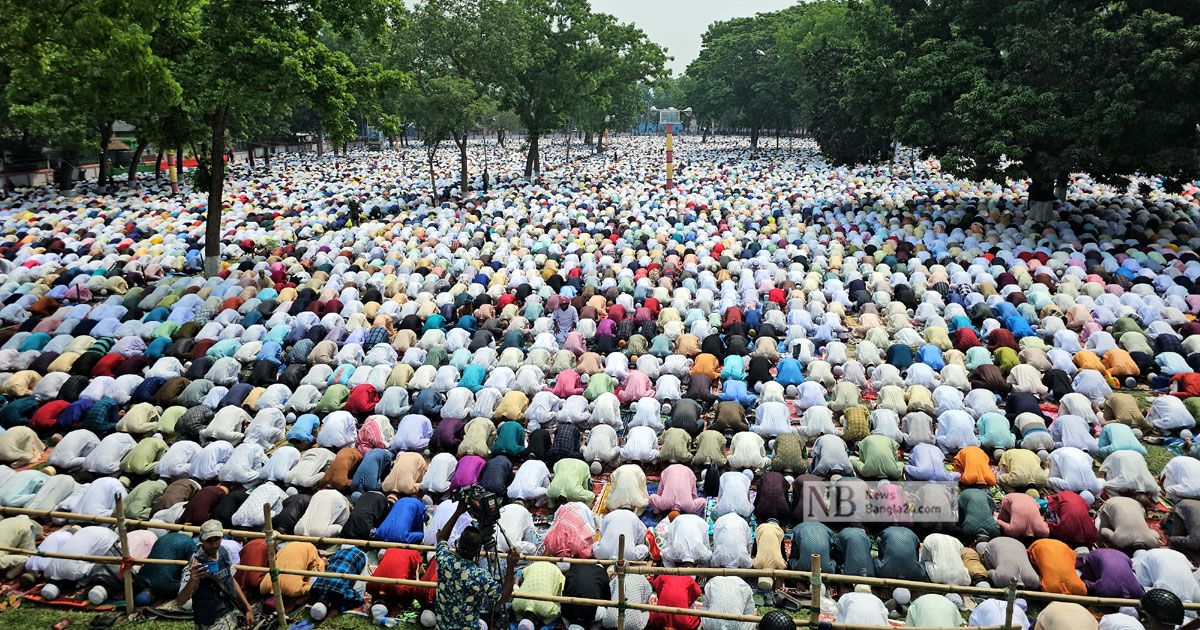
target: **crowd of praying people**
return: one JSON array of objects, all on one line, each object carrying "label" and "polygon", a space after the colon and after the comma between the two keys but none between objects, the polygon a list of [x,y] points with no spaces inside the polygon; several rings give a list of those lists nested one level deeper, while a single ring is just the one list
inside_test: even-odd
[{"label": "crowd of praying people", "polygon": [[[624,558],[663,566],[807,570],[816,553],[823,572],[929,582],[1129,599],[1158,587],[1200,603],[1192,556],[1200,551],[1200,448],[1191,433],[1200,414],[1200,235],[1195,188],[1170,194],[1153,179],[1122,189],[1075,175],[1065,200],[1034,212],[1024,182],[977,182],[953,177],[931,160],[834,168],[809,141],[752,152],[745,138],[679,138],[675,188],[664,185],[661,137],[615,137],[606,154],[566,157],[560,147],[544,147],[545,172],[525,179],[520,148],[481,140],[471,151],[472,171],[491,173],[445,200],[432,199],[421,150],[288,155],[260,169],[232,163],[220,229],[223,270],[203,276],[206,195],[185,188],[179,197],[149,183],[111,193],[19,188],[0,202],[0,506],[110,516],[120,500],[129,519],[254,530],[264,527],[264,504],[281,534],[429,545],[458,510],[458,490],[477,485],[503,498],[496,539],[499,552],[612,561],[624,537]],[[925,627],[1003,624],[1004,599],[826,584],[822,611],[840,623]],[[618,610],[520,598],[522,594],[615,598],[615,577],[601,564],[522,564],[511,610],[522,627],[615,628]],[[673,574],[626,577],[628,601],[754,615],[798,602],[783,581]],[[378,550],[294,540],[277,547],[279,568],[436,581],[431,554],[405,548]],[[0,552],[0,571],[51,600],[74,591],[100,603],[120,593],[119,566]],[[343,612],[374,602],[394,611],[435,608],[433,589],[280,574],[283,597]],[[8,514],[0,522],[0,547],[121,557],[115,527]],[[1142,626],[1133,608],[1097,616],[1075,603],[1028,606],[1022,599],[1014,617],[1019,628],[1133,630]],[[809,483],[827,500],[842,485],[895,508],[892,518],[839,521],[805,517]],[[131,526],[129,556],[187,560],[198,550],[190,533]],[[177,596],[182,565],[135,567],[139,606]],[[627,628],[753,628],[753,624],[629,609]],[[233,564],[267,566],[266,541],[224,539]],[[270,576],[242,570],[233,577],[251,598],[272,596]],[[950,519],[909,518],[916,505],[944,507]],[[457,150],[437,159],[448,182],[457,171]],[[450,542],[473,521],[462,514]]]}]

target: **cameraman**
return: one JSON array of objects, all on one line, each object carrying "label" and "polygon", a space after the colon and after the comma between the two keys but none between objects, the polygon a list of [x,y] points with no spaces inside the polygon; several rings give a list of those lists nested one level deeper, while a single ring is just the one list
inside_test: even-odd
[{"label": "cameraman", "polygon": [[200,549],[191,559],[184,571],[187,581],[177,597],[176,604],[182,606],[191,598],[195,628],[207,630],[232,630],[253,625],[253,611],[239,585],[232,578],[232,564],[229,554],[221,545],[223,534],[221,523],[216,520],[208,520],[202,524],[199,532]]},{"label": "cameraman", "polygon": [[435,611],[437,615],[437,627],[470,630],[481,627],[480,612],[494,603],[503,604],[511,597],[514,584],[514,575],[520,554],[514,549],[509,549],[507,567],[502,589],[497,584],[495,579],[478,562],[485,537],[477,526],[472,525],[465,528],[457,541],[457,549],[452,551],[447,541],[460,517],[467,511],[467,498],[461,498],[454,514],[438,532],[435,552],[438,580],[435,603]]}]

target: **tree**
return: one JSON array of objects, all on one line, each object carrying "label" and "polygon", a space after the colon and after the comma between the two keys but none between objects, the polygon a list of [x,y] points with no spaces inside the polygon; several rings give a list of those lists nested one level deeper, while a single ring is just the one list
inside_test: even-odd
[{"label": "tree", "polygon": [[897,57],[901,55],[902,39],[893,14],[887,7],[873,2],[822,1],[802,5],[788,14],[789,20],[778,31],[779,44],[787,73],[791,76],[798,120],[816,139],[827,157],[838,163],[861,163],[883,159],[892,147],[899,98],[896,94]]},{"label": "tree", "polygon": [[150,42],[161,24],[191,10],[188,0],[90,0],[31,3],[0,0],[0,11],[7,17],[0,29],[0,54],[10,73],[5,92],[9,116],[18,124],[56,143],[86,142],[89,136],[100,155],[99,187],[108,184],[111,176],[106,156],[115,121],[147,118],[158,108],[170,108],[180,102],[180,89],[163,58],[156,54]]},{"label": "tree", "polygon": [[[519,0],[529,32],[528,40],[529,62],[516,74],[514,86],[503,95],[503,104],[515,112],[528,132],[528,150],[525,167],[526,177],[541,170],[540,135],[565,127],[572,118],[586,117],[588,126],[597,127],[606,115],[627,114],[637,99],[637,93],[618,78],[626,76],[630,82],[661,76],[665,55],[636,28],[619,24],[610,16],[592,13],[588,0]],[[616,64],[612,69],[604,64]]]},{"label": "tree", "polygon": [[461,78],[450,76],[437,76],[424,80],[417,80],[409,96],[409,106],[424,145],[429,172],[432,201],[436,204],[439,199],[434,168],[436,154],[443,142],[461,128],[465,115],[475,116],[483,114],[485,105],[478,101],[474,86]]},{"label": "tree", "polygon": [[[456,102],[467,97],[468,103],[454,110],[437,112],[419,108],[410,110],[410,114],[420,127],[442,130],[448,115],[458,115],[447,130],[460,151],[460,194],[465,199],[469,189],[468,141],[470,133],[490,111],[494,111],[500,94],[515,85],[515,78],[527,62],[526,31],[521,10],[516,0],[424,0],[415,7],[410,31],[416,50],[410,71],[414,79],[415,89],[426,92],[424,102],[448,98]],[[452,77],[453,82],[433,80]]]},{"label": "tree", "polygon": [[505,109],[496,109],[484,116],[485,124],[496,132],[498,146],[504,147],[504,140],[508,133],[516,131],[521,128],[521,122],[519,116],[511,110]]},{"label": "tree", "polygon": [[777,32],[796,8],[783,11],[713,23],[702,37],[702,46],[699,56],[687,67],[687,74],[692,80],[687,100],[700,120],[716,120],[735,127],[750,128],[751,149],[757,149],[759,134],[763,128],[789,128],[795,109],[791,99],[795,90],[790,81],[778,45]]},{"label": "tree", "polygon": [[666,53],[661,47],[649,40],[641,30],[631,25],[618,23],[611,15],[600,14],[593,16],[594,45],[589,48],[579,67],[580,72],[592,77],[588,90],[578,95],[569,114],[589,136],[613,127],[626,127],[634,123],[646,110],[640,85],[666,80],[665,73]]},{"label": "tree", "polygon": [[914,57],[898,72],[904,96],[896,124],[901,141],[933,151],[951,171],[978,178],[1031,178],[1031,201],[1052,199],[1053,181],[1063,181],[1068,172],[1086,171],[1107,180],[1142,172],[1162,174],[1176,181],[1200,175],[1200,138],[1195,121],[1200,120],[1200,5],[1183,0],[1110,2],[1053,0],[956,0],[935,3],[911,14],[909,27],[925,35]]},{"label": "tree", "polygon": [[205,244],[205,271],[211,275],[220,267],[221,216],[224,188],[224,152],[230,125],[239,121],[243,112],[256,112],[283,104],[307,104],[317,116],[323,129],[336,140],[347,138],[356,128],[349,115],[357,103],[349,88],[355,68],[345,54],[330,49],[320,38],[321,32],[355,29],[370,34],[380,34],[383,9],[378,0],[344,0],[335,4],[316,0],[275,1],[271,0],[223,0],[204,3],[196,45],[185,57],[180,74],[189,108],[200,116],[209,130],[208,168],[210,177]]}]

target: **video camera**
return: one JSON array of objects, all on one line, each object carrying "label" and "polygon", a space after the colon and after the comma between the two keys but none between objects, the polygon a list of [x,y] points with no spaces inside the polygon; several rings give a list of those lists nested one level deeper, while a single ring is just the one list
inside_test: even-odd
[{"label": "video camera", "polygon": [[498,495],[476,484],[462,488],[460,496],[461,500],[465,502],[468,514],[479,523],[481,527],[486,524],[493,525],[499,520],[500,509],[503,505],[503,499]]}]

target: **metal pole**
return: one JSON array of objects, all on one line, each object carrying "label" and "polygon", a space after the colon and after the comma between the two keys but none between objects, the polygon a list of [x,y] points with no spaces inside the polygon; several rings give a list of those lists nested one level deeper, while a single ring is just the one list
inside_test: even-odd
[{"label": "metal pole", "polygon": [[666,187],[671,190],[674,186],[673,146],[673,123],[666,123]]},{"label": "metal pole", "polygon": [[118,496],[116,500],[116,507],[114,512],[119,540],[122,561],[119,567],[123,583],[125,602],[125,608],[127,615],[132,615],[135,611],[133,587],[133,566],[127,560],[130,556],[130,550],[125,519],[123,498]]},{"label": "metal pole", "polygon": [[288,627],[288,620],[276,562],[275,537],[272,522],[271,505],[263,503],[264,521],[264,530],[267,552],[269,575],[275,600],[275,608],[278,621],[278,628],[282,630]]},{"label": "metal pole", "polygon": [[618,547],[618,557],[616,566],[618,593],[618,609],[617,626],[618,630],[624,630],[625,626],[625,554],[626,536],[623,534],[619,536]]}]

